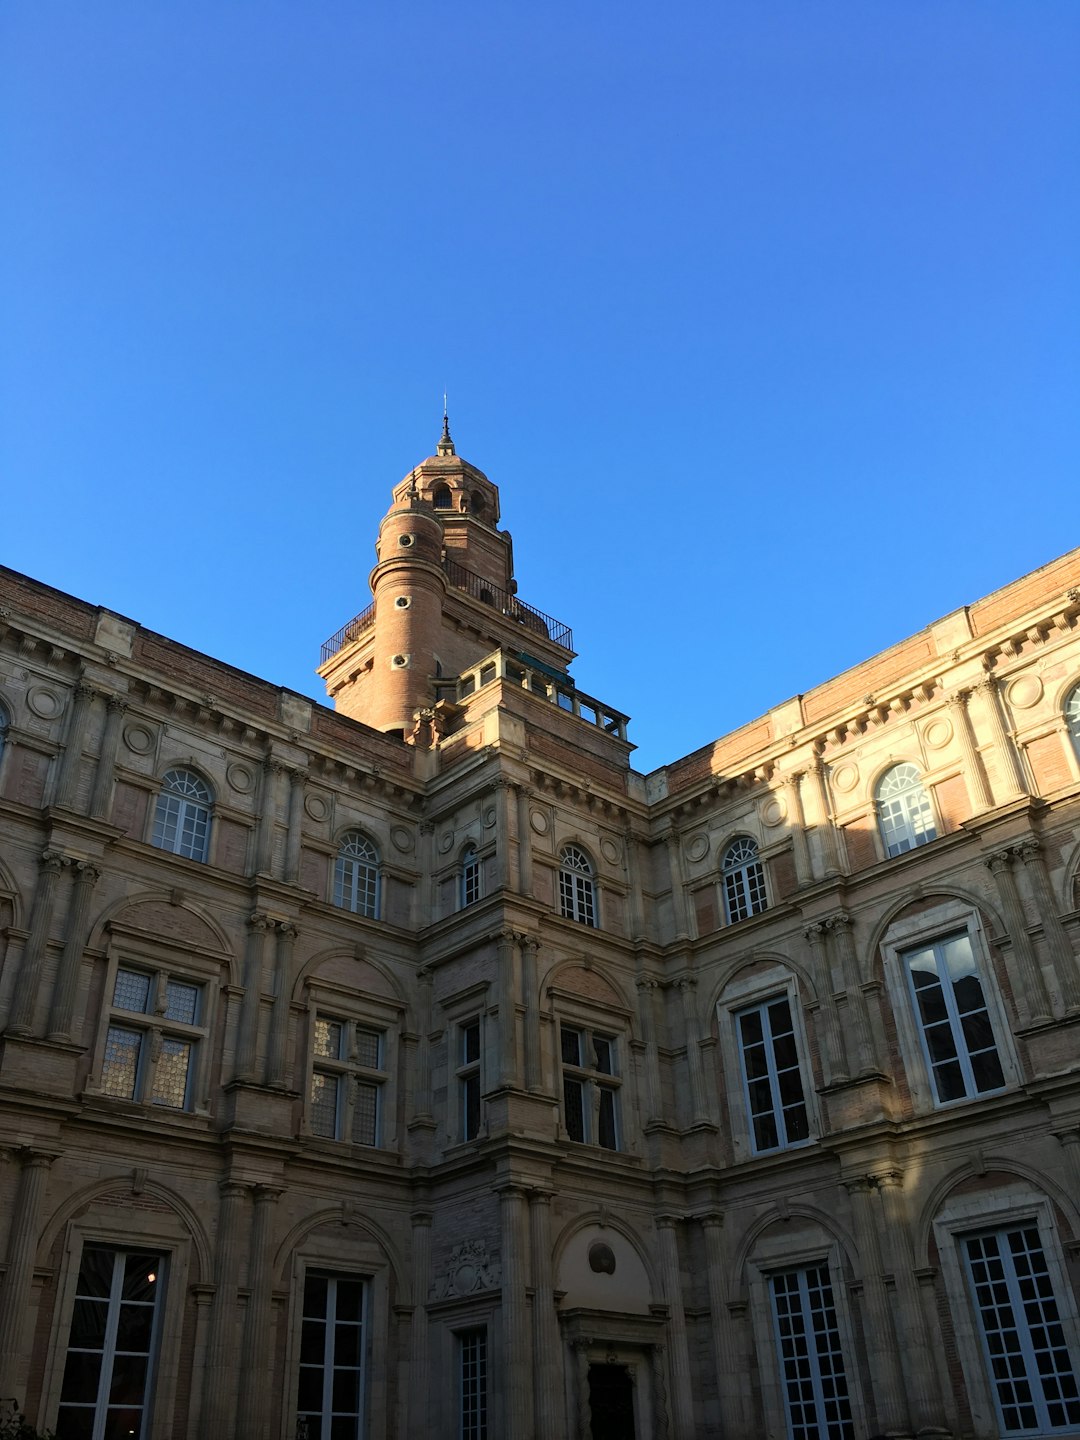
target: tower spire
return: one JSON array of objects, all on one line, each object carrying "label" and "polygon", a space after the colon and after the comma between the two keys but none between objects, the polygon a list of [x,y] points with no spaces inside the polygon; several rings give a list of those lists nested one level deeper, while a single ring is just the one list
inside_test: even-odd
[{"label": "tower spire", "polygon": [[438,443],[437,450],[437,455],[456,455],[456,450],[450,434],[447,405],[447,396],[444,390],[443,424],[441,437]]}]

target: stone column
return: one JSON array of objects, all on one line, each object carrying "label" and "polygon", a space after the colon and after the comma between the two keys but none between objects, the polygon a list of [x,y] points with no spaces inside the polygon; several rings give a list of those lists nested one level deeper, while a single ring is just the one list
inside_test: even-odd
[{"label": "stone column", "polygon": [[517,1057],[517,1003],[519,990],[517,972],[518,938],[512,930],[506,929],[499,933],[497,945],[499,1012],[499,1083],[501,1087],[520,1087],[520,1078]]},{"label": "stone column", "polygon": [[290,884],[296,884],[299,876],[303,823],[304,806],[307,778],[307,772],[300,768],[294,768],[289,771],[289,788],[288,826],[284,875],[284,880]]},{"label": "stone column", "polygon": [[282,1088],[287,1086],[289,1068],[287,1051],[292,967],[292,953],[298,928],[288,922],[278,922],[276,928],[275,990],[271,1020],[267,1062],[267,1085]]},{"label": "stone column", "polygon": [[655,1219],[659,1237],[660,1264],[664,1294],[669,1310],[667,1333],[670,1353],[672,1389],[671,1404],[675,1440],[695,1440],[696,1433],[686,1329],[676,1228],[679,1219],[673,1215],[661,1215]]},{"label": "stone column", "polygon": [[1041,845],[1037,838],[1032,837],[1013,848],[1022,863],[1023,871],[1036,912],[1042,919],[1044,933],[1067,1015],[1080,1014],[1080,968],[1074,955],[1069,936],[1061,920],[1051,886]]},{"label": "stone column", "polygon": [[844,1183],[850,1197],[862,1280],[863,1326],[874,1406],[877,1420],[877,1430],[887,1435],[905,1435],[910,1433],[904,1398],[904,1386],[898,1363],[897,1338],[893,1329],[891,1303],[884,1284],[873,1208],[874,1202],[873,1181],[866,1176]]},{"label": "stone column", "polygon": [[918,1436],[948,1435],[941,1396],[938,1390],[928,1332],[923,1322],[910,1237],[910,1222],[902,1192],[903,1177],[899,1171],[888,1171],[876,1176],[880,1205],[881,1233],[886,1253],[886,1264],[893,1274],[895,1287],[893,1309],[896,1316],[904,1383],[913,1425]]},{"label": "stone column", "polygon": [[419,877],[416,889],[416,907],[418,911],[414,918],[417,924],[426,924],[438,915],[436,889],[434,875],[434,824],[430,821],[421,821],[418,826],[419,837],[418,848],[418,859]]},{"label": "stone column", "polygon": [[32,1033],[35,1011],[43,976],[45,950],[54,910],[56,888],[61,872],[69,863],[62,853],[52,848],[42,852],[28,936],[22,955],[7,1026],[8,1033],[15,1035],[28,1035]]},{"label": "stone column", "polygon": [[430,1352],[427,1304],[430,1281],[430,1266],[432,1211],[415,1211],[412,1216],[412,1243],[413,1307],[411,1320],[408,1413],[408,1434],[411,1440],[429,1440],[431,1429],[429,1416]]},{"label": "stone column", "polygon": [[853,1045],[858,1073],[864,1075],[877,1072],[880,1068],[876,1054],[865,994],[863,990],[853,933],[854,919],[845,912],[839,912],[826,921],[827,930],[834,936],[839,956],[841,970],[848,1000],[848,1011],[851,1021]]},{"label": "stone column", "polygon": [[1063,1149],[1066,1167],[1071,1178],[1070,1187],[1072,1195],[1080,1194],[1080,1126],[1075,1125],[1052,1131]]},{"label": "stone column", "polygon": [[261,790],[261,805],[256,834],[256,848],[255,873],[269,876],[272,870],[274,839],[277,815],[277,800],[278,780],[284,768],[278,760],[268,757],[263,763],[263,774]]},{"label": "stone column", "polygon": [[236,1336],[237,1296],[239,1273],[239,1236],[247,1185],[225,1180],[219,1185],[220,1198],[214,1269],[215,1285],[207,1333],[207,1361],[203,1379],[203,1434],[216,1440],[226,1440],[231,1433],[234,1401],[238,1377]]},{"label": "stone column", "polygon": [[509,802],[510,782],[500,777],[493,782],[496,803],[497,884],[500,890],[511,891]]},{"label": "stone column", "polygon": [[[576,1383],[577,1421],[576,1433],[579,1440],[592,1440],[591,1417],[588,1376],[589,1368],[589,1350],[593,1341],[587,1338],[577,1338],[572,1343]],[[546,1437],[538,1437],[538,1440],[546,1440]]]},{"label": "stone column", "polygon": [[561,1435],[564,1422],[562,1399],[563,1390],[560,1360],[560,1341],[554,1295],[550,1225],[550,1192],[533,1190],[528,1193],[533,1284],[535,1433],[538,1440]]},{"label": "stone column", "polygon": [[538,985],[537,960],[540,942],[535,936],[527,935],[521,938],[523,973],[522,987],[526,1010],[524,1023],[525,1075],[526,1088],[533,1092],[543,1089],[540,1031],[540,997]]},{"label": "stone column", "polygon": [[692,977],[685,977],[676,983],[682,998],[683,1017],[692,1118],[692,1123],[696,1125],[709,1123],[709,1114],[705,1091],[705,1081],[698,1038],[698,1024],[695,999],[697,981]]},{"label": "stone column", "polygon": [[246,1310],[241,1362],[241,1374],[243,1378],[243,1402],[239,1409],[238,1434],[241,1440],[264,1440],[267,1434],[271,1376],[270,1329],[272,1296],[273,1206],[282,1192],[278,1187],[258,1183],[254,1188],[254,1210],[248,1272],[249,1297]]},{"label": "stone column", "polygon": [[993,853],[986,861],[997,885],[1010,938],[1019,984],[1016,997],[1022,1011],[1034,1024],[1045,1023],[1051,1019],[1051,1005],[1042,972],[1028,933],[1026,920],[1012,867],[1014,857],[1009,847]]},{"label": "stone column", "polygon": [[3,1287],[0,1291],[0,1397],[25,1400],[25,1376],[22,1372],[20,1354],[24,1341],[28,1342],[33,1318],[31,1301],[34,1267],[41,1225],[41,1214],[50,1166],[55,1156],[31,1149],[24,1149],[15,1153],[21,1163],[18,1189],[8,1241]]},{"label": "stone column", "polygon": [[680,848],[680,836],[672,826],[665,833],[663,837],[667,848],[671,885],[673,920],[676,940],[685,940],[689,938],[689,920]]},{"label": "stone column", "polygon": [[526,1245],[523,1222],[524,1197],[521,1190],[507,1183],[499,1192],[501,1215],[502,1313],[505,1422],[505,1440],[529,1440],[532,1435],[531,1410],[531,1366],[526,1289]]},{"label": "stone column", "polygon": [[112,788],[122,720],[127,707],[127,699],[114,693],[106,698],[106,719],[95,773],[90,810],[91,816],[96,819],[107,819],[111,809]]},{"label": "stone column", "polygon": [[645,1050],[645,1070],[646,1074],[647,1124],[653,1124],[663,1119],[662,1095],[655,1023],[655,997],[660,987],[656,979],[640,976],[636,982],[640,1028]]},{"label": "stone column", "polygon": [[742,1399],[742,1390],[747,1378],[741,1374],[733,1339],[723,1280],[726,1269],[722,1241],[722,1215],[716,1211],[701,1218],[704,1234],[714,1363],[716,1370],[721,1412],[721,1435],[743,1436],[745,1420]]},{"label": "stone column", "polygon": [[265,940],[267,931],[274,924],[264,912],[256,911],[249,917],[243,976],[243,994],[240,1013],[235,1066],[235,1079],[245,1083],[253,1083],[256,1079],[256,1068],[258,1033],[261,1010]]},{"label": "stone column", "polygon": [[982,697],[994,745],[1001,757],[1001,779],[1005,789],[1004,799],[1027,793],[1028,787],[1023,772],[1020,757],[1012,740],[1006,730],[1002,716],[997,683],[993,676],[987,675],[973,688]]},{"label": "stone column", "polygon": [[825,876],[829,877],[842,873],[843,868],[840,857],[840,842],[833,820],[833,815],[825,767],[820,759],[815,759],[808,768],[816,793],[820,816],[820,831],[822,843],[822,854]]},{"label": "stone column", "polygon": [[74,688],[72,710],[57,785],[56,802],[59,807],[73,809],[76,800],[87,724],[96,693],[93,687],[82,679]]},{"label": "stone column", "polygon": [[968,707],[968,698],[971,692],[967,690],[962,690],[948,698],[948,708],[953,721],[953,725],[964,759],[964,775],[973,812],[978,813],[993,807],[993,796],[976,743]]},{"label": "stone column", "polygon": [[843,1041],[832,993],[832,977],[826,946],[826,927],[821,922],[805,926],[803,933],[812,953],[812,966],[820,998],[817,1012],[821,1020],[820,1048],[825,1086],[847,1081],[850,1077]]},{"label": "stone column", "polygon": [[797,882],[800,888],[810,885],[814,879],[806,833],[801,788],[804,772],[795,772],[784,779],[783,783],[785,792],[788,816],[788,825],[792,838],[793,852]]},{"label": "stone column", "polygon": [[516,786],[517,802],[518,867],[518,887],[521,895],[532,896],[532,856],[530,814],[530,804],[534,792],[529,786]]},{"label": "stone column", "polygon": [[65,944],[54,986],[47,1038],[56,1041],[67,1041],[71,1039],[76,995],[82,960],[87,938],[86,931],[87,914],[93,889],[100,873],[98,869],[87,862],[73,862],[74,882],[68,919]]},{"label": "stone column", "polygon": [[638,839],[629,825],[623,833],[629,893],[630,937],[635,941],[645,939],[645,923],[642,887],[640,877]]}]

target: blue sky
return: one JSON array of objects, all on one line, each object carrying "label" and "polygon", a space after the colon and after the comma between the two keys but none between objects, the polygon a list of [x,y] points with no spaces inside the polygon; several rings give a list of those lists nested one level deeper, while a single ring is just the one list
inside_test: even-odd
[{"label": "blue sky", "polygon": [[365,604],[375,535],[393,484],[435,445],[445,387],[458,449],[500,485],[523,598],[574,626],[579,687],[630,713],[639,769],[677,757],[1077,544],[1080,156],[1080,5],[958,0],[736,0],[675,4],[391,0],[94,0],[13,0],[0,10],[0,248],[0,481],[5,499],[0,560],[253,672],[319,697],[318,645]]}]

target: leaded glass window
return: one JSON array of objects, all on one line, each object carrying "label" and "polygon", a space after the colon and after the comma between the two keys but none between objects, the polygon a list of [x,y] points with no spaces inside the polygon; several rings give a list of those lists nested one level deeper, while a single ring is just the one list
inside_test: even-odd
[{"label": "leaded glass window", "polygon": [[767,906],[764,872],[760,861],[757,843],[751,837],[738,837],[724,852],[721,869],[726,919],[729,925],[765,911]]},{"label": "leaded glass window", "polygon": [[152,842],[157,848],[204,863],[208,855],[212,796],[210,790],[198,775],[187,769],[172,769],[164,776],[155,811]]},{"label": "leaded glass window", "polygon": [[378,918],[379,888],[378,852],[372,841],[360,831],[351,831],[344,837],[335,866],[334,883],[334,905],[371,919]]},{"label": "leaded glass window", "polygon": [[827,1264],[822,1263],[770,1275],[774,1326],[781,1371],[783,1396],[790,1440],[854,1440],[855,1432],[832,1285]]},{"label": "leaded glass window", "polygon": [[984,1358],[1003,1435],[1040,1435],[1080,1429],[1080,1397],[1077,1356],[1071,1354],[1037,1226],[1029,1222],[960,1239],[968,1281],[977,1314]]},{"label": "leaded glass window", "polygon": [[592,927],[596,926],[596,899],[592,865],[587,855],[578,846],[568,845],[561,850],[559,879],[560,909],[562,916]]},{"label": "leaded glass window", "polygon": [[1000,1090],[1006,1082],[994,1031],[969,933],[964,931],[902,953],[917,1018],[925,1058],[937,1102],[942,1104]]},{"label": "leaded glass window", "polygon": [[922,784],[920,773],[914,764],[904,763],[891,768],[881,779],[877,788],[877,807],[883,842],[888,856],[893,857],[934,840],[937,834],[929,798]]},{"label": "leaded glass window", "polygon": [[110,1014],[106,1032],[100,1086],[102,1094],[177,1110],[192,1109],[192,1090],[198,1046],[206,1037],[201,1013],[204,987],[157,972],[147,972],[122,966],[117,969],[114,981]]},{"label": "leaded glass window", "polygon": [[374,1147],[381,1143],[381,1116],[383,1088],[387,1080],[384,1064],[384,1032],[354,1022],[318,1014],[315,1019],[312,1034],[312,1066],[308,1112],[308,1127],[312,1135]]}]

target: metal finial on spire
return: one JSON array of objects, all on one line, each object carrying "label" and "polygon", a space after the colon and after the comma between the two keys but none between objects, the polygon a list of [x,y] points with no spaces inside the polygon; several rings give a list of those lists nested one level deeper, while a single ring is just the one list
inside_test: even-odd
[{"label": "metal finial on spire", "polygon": [[449,426],[446,392],[444,390],[444,401],[442,434],[437,447],[437,455],[455,455],[456,451],[451,436]]}]

